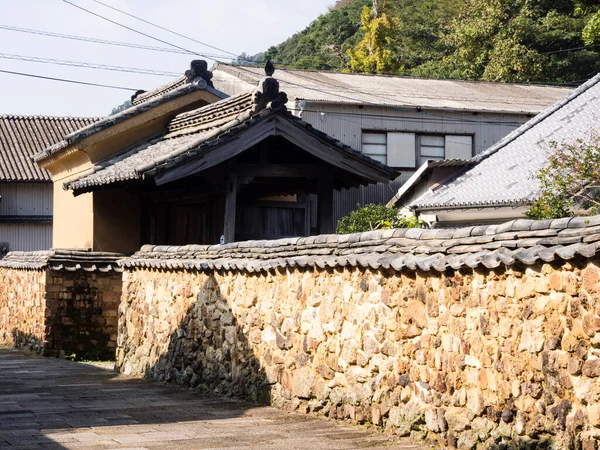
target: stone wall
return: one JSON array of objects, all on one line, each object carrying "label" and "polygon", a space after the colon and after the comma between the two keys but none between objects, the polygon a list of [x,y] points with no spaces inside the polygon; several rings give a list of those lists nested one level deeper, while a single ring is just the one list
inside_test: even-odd
[{"label": "stone wall", "polygon": [[119,342],[116,362],[123,373],[179,383],[226,394],[242,395],[287,409],[379,425],[397,434],[429,439],[439,445],[462,448],[509,448],[551,444],[556,448],[595,449],[600,433],[600,345],[599,259],[576,258],[569,261],[500,267],[435,271],[351,268],[283,268],[257,273],[235,270],[154,269],[130,267],[124,274],[123,295],[119,313]]},{"label": "stone wall", "polygon": [[46,356],[63,356],[87,359],[110,359],[114,357],[117,340],[117,315],[121,294],[122,278],[120,273],[91,273],[80,271],[66,272],[68,271],[48,271],[45,297],[47,309],[46,322]]},{"label": "stone wall", "polygon": [[38,353],[43,353],[46,330],[45,316],[47,312],[46,307],[45,289],[47,276],[46,270],[25,270],[0,268],[0,346],[7,346],[26,349]]},{"label": "stone wall", "polygon": [[[110,260],[114,262],[115,258],[104,257],[105,261],[99,256],[90,262],[88,253],[78,261],[72,253],[42,252],[9,254],[0,264],[0,345],[24,349],[46,356],[56,356],[82,359],[109,359],[114,357],[117,339],[117,317],[122,287],[122,273],[114,270],[106,261]],[[85,267],[80,264],[85,260],[89,263]]]}]

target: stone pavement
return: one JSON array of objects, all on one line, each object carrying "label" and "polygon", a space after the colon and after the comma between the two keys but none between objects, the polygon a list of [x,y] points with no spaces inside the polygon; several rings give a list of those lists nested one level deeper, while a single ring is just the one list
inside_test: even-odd
[{"label": "stone pavement", "polygon": [[239,401],[202,394],[187,388],[150,382],[116,375],[109,367],[54,359],[32,357],[12,350],[0,349],[0,448],[13,450],[106,449],[136,450],[153,449],[181,450],[186,449],[352,449],[383,448],[393,450],[421,450],[425,448],[378,433],[368,431],[365,427],[351,426],[322,418],[286,413],[270,407],[259,407]]}]

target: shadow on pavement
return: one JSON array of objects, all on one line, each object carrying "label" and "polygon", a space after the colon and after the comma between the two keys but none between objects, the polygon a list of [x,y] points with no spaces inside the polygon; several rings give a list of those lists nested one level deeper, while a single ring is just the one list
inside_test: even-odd
[{"label": "shadow on pavement", "polygon": [[[15,449],[64,449],[76,444],[103,445],[114,438],[114,434],[103,436],[97,433],[70,433],[75,429],[98,427],[116,427],[129,425],[174,424],[192,421],[208,421],[234,418],[244,414],[252,405],[228,399],[212,397],[184,388],[117,376],[111,368],[50,358],[32,357],[13,350],[0,349],[0,447]],[[128,436],[123,433],[120,444],[126,444]],[[137,436],[129,436],[132,441],[136,441]],[[175,429],[173,438],[178,437]]]}]

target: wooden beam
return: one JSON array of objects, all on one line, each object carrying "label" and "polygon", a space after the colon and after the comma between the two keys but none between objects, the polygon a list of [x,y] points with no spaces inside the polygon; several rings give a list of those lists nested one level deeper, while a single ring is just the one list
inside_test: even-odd
[{"label": "wooden beam", "polygon": [[160,168],[155,175],[155,181],[158,186],[172,182],[206,170],[224,162],[236,156],[264,140],[269,136],[276,134],[274,118],[269,118],[240,132],[239,136],[228,139],[223,144],[210,146],[203,151],[164,168]]},{"label": "wooden beam", "polygon": [[235,173],[232,172],[228,174],[226,181],[226,187],[224,221],[224,228],[223,235],[226,243],[230,243],[235,241],[236,214],[237,200],[237,177]]},{"label": "wooden beam", "polygon": [[300,178],[318,178],[325,173],[323,166],[316,164],[240,164],[236,166],[235,171],[238,176],[259,177]]},{"label": "wooden beam", "polygon": [[335,232],[333,217],[333,181],[332,177],[325,177],[320,180],[317,201],[317,211],[319,234],[331,234]]}]

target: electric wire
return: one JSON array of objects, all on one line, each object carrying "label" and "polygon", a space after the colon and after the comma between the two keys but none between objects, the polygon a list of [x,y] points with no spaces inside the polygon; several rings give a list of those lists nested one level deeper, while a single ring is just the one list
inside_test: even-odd
[{"label": "electric wire", "polygon": [[99,0],[91,0],[96,3],[142,22],[160,29],[191,41],[202,45],[231,55],[237,58],[240,57],[234,53],[228,51],[212,45],[203,42],[190,37],[167,28],[147,20],[140,17],[117,8],[107,4]]},{"label": "electric wire", "polygon": [[[195,53],[184,50],[180,50],[175,48],[157,47],[118,41],[107,40],[83,36],[58,33],[47,31],[23,28],[0,24],[0,30],[4,30],[9,31],[29,34],[43,36],[93,43],[106,45],[117,46],[136,49],[170,53],[179,54],[194,55]],[[225,55],[207,54],[207,57],[221,57]]]},{"label": "electric wire", "polygon": [[[325,91],[321,89],[311,87],[288,81],[282,81],[282,83],[286,83],[290,85],[318,92],[322,94],[328,94],[340,98],[374,106],[389,106],[367,101],[332,92]],[[159,39],[155,37],[107,18],[77,5],[67,0],[62,1],[78,8],[95,16],[132,31],[174,47],[181,49],[183,48],[164,40]],[[230,64],[216,59],[215,60],[227,66],[236,68],[256,76],[254,72],[242,66]],[[190,40],[195,41],[194,39],[150,22],[153,25],[177,35],[180,35]],[[449,118],[449,116],[422,111],[423,114],[445,118]],[[398,107],[394,107],[393,105],[389,105],[390,108],[401,111],[410,111],[410,109]],[[146,20],[139,17],[119,10],[120,12],[142,21]],[[466,122],[479,123],[477,120],[473,120],[465,119]],[[113,8],[97,0],[92,0],[110,8]],[[414,107],[420,106],[411,102]],[[367,95],[375,96],[377,95],[363,93]],[[227,51],[225,53],[235,54]],[[353,91],[356,93],[360,93],[360,91]],[[217,48],[218,50],[223,51],[222,49]],[[201,56],[203,55],[196,53]],[[183,49],[188,51],[188,49]],[[305,78],[310,78],[305,76]]]},{"label": "electric wire", "polygon": [[133,91],[137,91],[138,89],[97,83],[87,82],[76,80],[44,76],[36,74],[27,73],[21,72],[11,71],[0,69],[0,73],[10,74],[15,75],[34,78],[52,81],[55,81],[69,83],[83,85],[98,87],[109,88],[121,90]]},{"label": "electric wire", "polygon": [[143,69],[131,67],[117,66],[84,62],[77,61],[63,60],[48,58],[44,58],[33,56],[27,56],[21,55],[0,53],[0,59],[15,60],[30,62],[68,66],[83,68],[131,73],[161,76],[180,76],[181,74],[173,72],[148,69]]},{"label": "electric wire", "polygon": [[188,52],[188,53],[204,57],[209,57],[201,53],[196,52],[161,39],[116,21],[87,9],[80,6],[68,0],[62,0],[63,2],[83,11],[123,28],[146,37],[181,50]]}]

